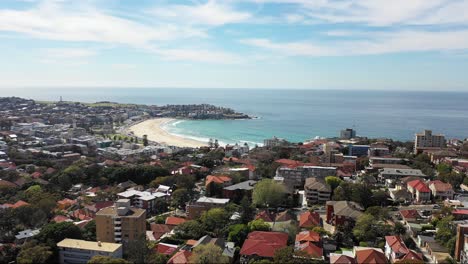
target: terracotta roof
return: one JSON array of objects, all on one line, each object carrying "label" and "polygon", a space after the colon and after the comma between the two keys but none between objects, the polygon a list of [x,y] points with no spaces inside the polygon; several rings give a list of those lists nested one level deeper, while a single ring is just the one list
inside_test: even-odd
[{"label": "terracotta roof", "polygon": [[304,164],[304,163],[299,161],[288,159],[279,159],[274,161],[277,163],[281,165],[282,166],[286,166],[292,168],[298,167],[299,166],[303,166]]},{"label": "terracotta roof", "polygon": [[275,220],[275,221],[279,222],[283,222],[292,220],[292,219],[289,213],[287,212],[289,211],[283,211],[285,212],[281,212],[276,215]]},{"label": "terracotta roof", "polygon": [[276,250],[287,246],[288,234],[279,232],[274,232],[254,231],[249,234],[242,247],[240,251],[240,255],[257,255],[263,257],[273,257]]},{"label": "terracotta roof", "polygon": [[17,185],[12,182],[1,179],[0,180],[0,186],[13,187],[15,188],[18,187]]},{"label": "terracotta roof", "polygon": [[453,190],[452,185],[448,183],[445,183],[439,180],[437,180],[429,182],[429,186],[434,186],[434,187],[437,192],[445,192]]},{"label": "terracotta roof", "polygon": [[421,180],[420,179],[418,180],[414,180],[407,183],[407,184],[416,190],[420,192],[430,192],[430,190],[428,186]]},{"label": "terracotta roof", "polygon": [[156,252],[162,254],[166,255],[170,255],[176,251],[177,251],[178,246],[176,245],[169,244],[163,243],[159,243],[156,247]]},{"label": "terracotta roof", "polygon": [[68,222],[73,221],[71,219],[65,216],[61,215],[57,215],[51,220],[57,223],[66,222]]},{"label": "terracotta roof", "polygon": [[307,253],[310,257],[315,258],[322,258],[323,256],[323,249],[315,244],[311,242],[306,242],[299,245],[299,250],[300,250]]},{"label": "terracotta roof", "polygon": [[400,236],[385,236],[386,241],[389,246],[391,247],[392,251],[398,253],[402,254],[406,254],[410,251],[408,249],[402,240]]},{"label": "terracotta roof", "polygon": [[296,235],[295,241],[298,242],[319,242],[321,239],[320,234],[317,233],[312,231],[303,231]]},{"label": "terracotta roof", "polygon": [[186,245],[193,246],[197,244],[199,242],[196,240],[190,239],[186,241]]},{"label": "terracotta roof", "polygon": [[419,213],[418,214],[417,210],[404,210],[400,211],[400,213],[403,218],[419,218],[421,217]]},{"label": "terracotta roof", "polygon": [[366,249],[362,249],[356,250],[356,259],[358,264],[377,264],[388,263],[388,262],[383,252],[377,250],[372,248],[368,248]]},{"label": "terracotta roof", "polygon": [[3,205],[4,207],[11,208],[15,209],[22,206],[26,206],[30,205],[30,204],[24,201],[20,200],[16,202],[17,203],[11,204],[7,203]]},{"label": "terracotta roof", "polygon": [[255,216],[255,220],[260,219],[264,220],[266,222],[273,222],[274,216],[266,211],[267,210],[264,210],[260,212]]},{"label": "terracotta roof", "polygon": [[452,214],[457,215],[468,215],[468,209],[456,209],[452,211]]},{"label": "terracotta roof", "polygon": [[222,175],[218,176],[213,175],[209,175],[206,177],[205,186],[207,186],[212,183],[222,184],[226,182],[228,182],[232,180],[230,177]]},{"label": "terracotta roof", "polygon": [[33,178],[36,179],[42,177],[42,173],[41,173],[37,171],[31,174],[32,179]]},{"label": "terracotta roof", "polygon": [[76,203],[76,201],[75,200],[71,200],[71,199],[66,198],[58,201],[57,200],[57,204],[62,205],[72,205]]},{"label": "terracotta roof", "polygon": [[168,260],[167,264],[185,264],[189,263],[189,259],[192,254],[191,252],[183,250],[182,250],[180,251],[179,251],[175,254]]},{"label": "terracotta roof", "polygon": [[185,218],[173,217],[171,216],[166,218],[165,224],[168,225],[176,226],[183,223],[187,221]]},{"label": "terracotta roof", "polygon": [[151,223],[150,228],[153,233],[154,238],[157,240],[158,240],[165,234],[170,232],[173,228],[173,226],[170,226],[165,224],[161,224]]},{"label": "terracotta roof", "polygon": [[331,254],[330,257],[330,264],[355,264],[356,262],[356,261],[353,257],[341,254]]},{"label": "terracotta roof", "polygon": [[302,213],[299,217],[299,226],[302,228],[308,228],[314,226],[319,226],[320,224],[320,216],[317,212],[313,212],[307,211],[309,212]]}]

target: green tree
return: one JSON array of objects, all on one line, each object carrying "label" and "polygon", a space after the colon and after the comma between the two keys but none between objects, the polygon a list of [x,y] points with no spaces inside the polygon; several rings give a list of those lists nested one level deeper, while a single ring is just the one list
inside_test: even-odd
[{"label": "green tree", "polygon": [[333,193],[334,190],[340,185],[342,181],[339,177],[333,176],[327,176],[325,179],[326,182],[330,187]]},{"label": "green tree", "polygon": [[244,224],[235,224],[237,225],[232,225],[229,227],[228,240],[229,241],[233,242],[237,245],[242,245],[243,243],[247,237],[250,230],[248,226]]},{"label": "green tree", "polygon": [[397,221],[394,226],[393,231],[396,235],[400,235],[400,236],[405,234],[406,232],[406,227],[401,223]]},{"label": "green tree", "polygon": [[188,190],[183,188],[179,189],[178,189],[173,192],[171,198],[171,206],[178,208],[184,208],[187,202],[190,201],[190,194]]},{"label": "green tree", "polygon": [[83,239],[90,241],[96,241],[96,225],[95,220],[93,220],[88,223],[87,223],[83,229],[82,233]]},{"label": "green tree", "polygon": [[189,259],[190,263],[199,264],[209,264],[218,263],[220,264],[225,263],[229,263],[229,259],[227,256],[223,256],[223,250],[219,247],[213,244],[207,244],[203,245],[196,246],[192,253],[192,255]]},{"label": "green tree", "polygon": [[41,241],[53,247],[59,242],[66,238],[77,239],[81,239],[82,237],[81,230],[77,226],[72,223],[68,222],[63,222],[59,223],[51,222],[43,227],[37,237],[39,241]]},{"label": "green tree", "polygon": [[271,226],[262,219],[257,219],[248,223],[248,227],[250,231],[250,232],[255,231],[269,231]]},{"label": "green tree", "polygon": [[50,263],[53,253],[50,247],[39,245],[36,246],[28,247],[22,249],[18,255],[17,258],[17,263],[22,264],[43,264]]},{"label": "green tree", "polygon": [[121,258],[114,258],[106,256],[94,256],[94,257],[90,259],[87,263],[88,264],[130,264],[132,263]]},{"label": "green tree", "polygon": [[143,135],[143,144],[144,146],[148,146],[149,142],[148,141],[148,136],[147,135]]},{"label": "green tree", "polygon": [[214,234],[219,235],[226,226],[229,220],[229,214],[222,208],[214,208],[203,213],[200,219],[202,223],[203,223],[206,229],[207,230],[214,233]]},{"label": "green tree", "polygon": [[253,219],[255,211],[254,207],[252,205],[247,196],[244,196],[242,199],[240,204],[241,208],[241,223],[246,224]]},{"label": "green tree", "polygon": [[254,188],[252,196],[253,198],[253,204],[259,207],[277,207],[283,203],[286,192],[285,186],[270,179],[263,179],[256,184]]},{"label": "green tree", "polygon": [[151,252],[147,257],[145,261],[146,264],[164,264],[168,262],[169,258],[169,256],[167,255]]},{"label": "green tree", "polygon": [[175,235],[176,238],[181,239],[198,239],[204,235],[205,235],[205,227],[199,222],[195,220],[190,220],[188,221],[183,223],[179,225],[174,229]]},{"label": "green tree", "polygon": [[144,236],[128,242],[126,246],[126,259],[134,263],[145,263],[145,261],[150,252],[150,251],[147,245],[146,239]]}]

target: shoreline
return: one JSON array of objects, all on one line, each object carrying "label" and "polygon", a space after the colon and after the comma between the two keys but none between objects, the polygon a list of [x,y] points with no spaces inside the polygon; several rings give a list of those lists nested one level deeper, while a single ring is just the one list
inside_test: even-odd
[{"label": "shoreline", "polygon": [[165,130],[163,126],[170,122],[180,120],[173,118],[156,118],[152,119],[149,119],[131,126],[126,130],[129,132],[133,132],[134,135],[140,138],[144,135],[148,135],[148,140],[171,146],[196,148],[206,146],[208,145],[208,143],[172,134]]}]

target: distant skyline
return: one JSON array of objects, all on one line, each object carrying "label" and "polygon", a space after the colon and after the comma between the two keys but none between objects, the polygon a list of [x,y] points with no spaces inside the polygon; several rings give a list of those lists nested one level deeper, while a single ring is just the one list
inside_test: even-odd
[{"label": "distant skyline", "polygon": [[267,88],[324,89],[468,91],[468,0],[207,0],[180,1],[176,0],[1,0],[0,8],[0,90],[15,87],[177,87],[188,88]]}]

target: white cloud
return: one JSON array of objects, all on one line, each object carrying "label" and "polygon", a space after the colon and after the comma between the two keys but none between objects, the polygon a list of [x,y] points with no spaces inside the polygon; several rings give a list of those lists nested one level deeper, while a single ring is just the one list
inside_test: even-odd
[{"label": "white cloud", "polygon": [[170,24],[149,25],[109,15],[92,8],[76,10],[69,10],[56,1],[45,1],[37,7],[26,10],[12,10],[6,9],[0,10],[0,31],[13,32],[25,34],[33,37],[46,39],[76,42],[96,42],[128,45],[136,47],[141,47],[149,45],[152,41],[165,41],[200,35],[200,32]]},{"label": "white cloud", "polygon": [[186,60],[191,61],[207,63],[228,64],[236,64],[244,62],[242,58],[236,54],[231,53],[223,51],[215,50],[200,49],[190,48],[192,49],[184,48],[176,48],[172,49],[152,49],[152,52],[161,56],[167,60],[174,61],[182,61]]},{"label": "white cloud", "polygon": [[55,48],[53,49],[47,49],[43,50],[44,56],[51,59],[67,59],[86,58],[91,57],[96,55],[97,53],[96,51],[91,49],[75,48]]},{"label": "white cloud", "polygon": [[210,0],[205,3],[192,5],[173,5],[158,7],[150,12],[160,18],[179,21],[180,23],[201,24],[201,25],[218,26],[226,24],[245,22],[253,16],[250,13],[236,10],[227,3],[221,3],[214,0]]},{"label": "white cloud", "polygon": [[468,30],[461,30],[457,31],[440,32],[420,31],[380,32],[372,32],[367,34],[368,40],[350,40],[324,44],[310,41],[294,42],[274,42],[268,39],[247,39],[241,40],[241,43],[269,50],[276,54],[280,54],[288,56],[308,56],[312,57],[325,56],[371,55],[404,52],[443,51],[451,51],[464,50],[468,49]]}]

